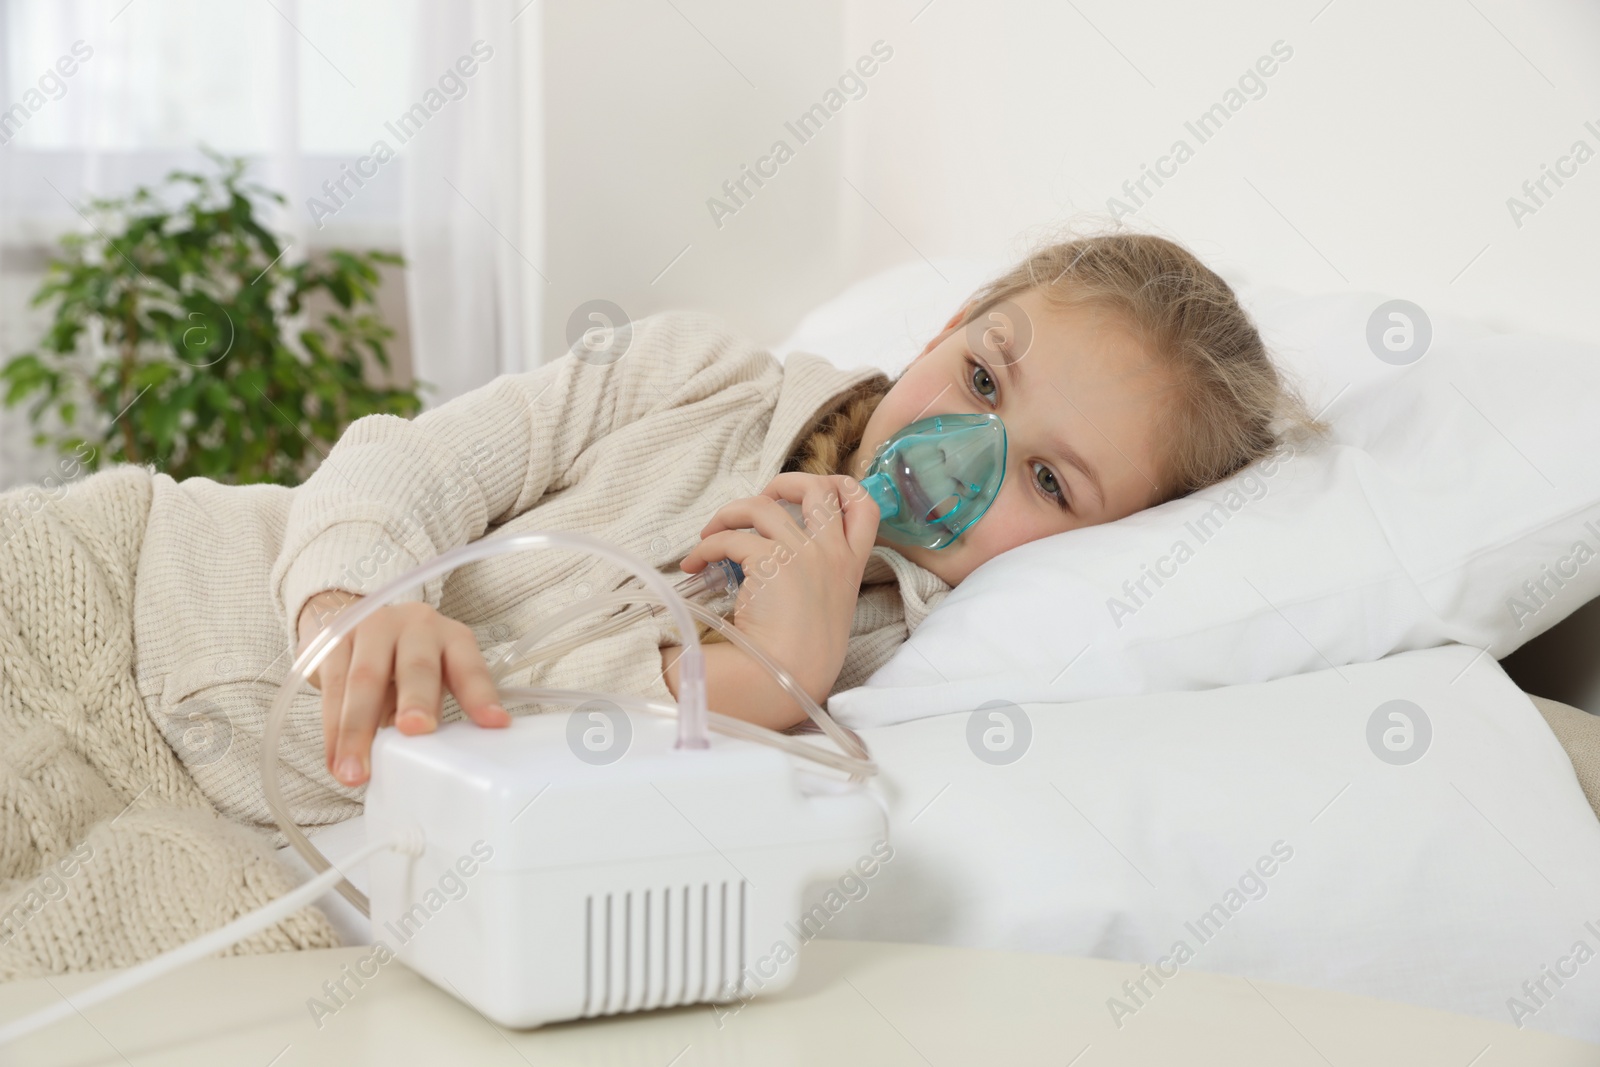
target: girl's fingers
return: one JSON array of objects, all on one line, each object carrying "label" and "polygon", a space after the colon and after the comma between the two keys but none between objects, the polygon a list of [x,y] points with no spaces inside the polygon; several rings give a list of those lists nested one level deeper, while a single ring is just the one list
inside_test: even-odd
[{"label": "girl's fingers", "polygon": [[832,483],[833,479],[829,477],[798,472],[784,472],[775,476],[763,491],[762,495],[775,500],[785,499],[795,503],[801,503],[807,490],[817,485]]},{"label": "girl's fingers", "polygon": [[701,531],[701,538],[724,531],[753,528],[764,538],[796,549],[805,538],[805,533],[792,517],[772,497],[756,496],[735,500],[719,510]]},{"label": "girl's fingers", "polygon": [[732,559],[748,572],[755,563],[770,556],[774,548],[773,543],[758,534],[740,530],[730,530],[713,534],[703,539],[685,558],[682,565],[687,572],[694,573],[713,560]]},{"label": "girl's fingers", "polygon": [[[325,743],[327,751],[327,763],[330,773],[335,773],[339,756],[337,746],[339,742],[338,725],[341,713],[338,708],[334,708],[331,714],[325,709],[324,717]],[[394,681],[390,680],[386,685],[379,705],[383,709],[378,725],[383,725],[392,720],[397,699],[397,690]],[[371,737],[367,737],[367,747],[363,750],[361,775],[355,781],[345,781],[349,785],[359,785],[366,781],[370,772],[369,761],[365,753],[370,751]],[[333,725],[329,727],[330,719]]]},{"label": "girl's fingers", "polygon": [[845,475],[821,476],[787,471],[775,477],[763,493],[769,497],[800,502],[806,517],[808,534],[814,536],[836,523],[844,543],[856,559],[864,561],[876,540],[880,510],[858,480]]},{"label": "girl's fingers", "polygon": [[443,669],[446,682],[466,716],[477,725],[488,727],[508,726],[512,717],[500,704],[497,690],[472,631],[463,624],[458,627],[450,627],[443,650]]},{"label": "girl's fingers", "polygon": [[408,624],[400,631],[395,649],[394,676],[397,686],[398,700],[394,725],[403,733],[412,734],[431,732],[435,727],[441,707],[441,641],[434,629],[425,620]]},{"label": "girl's fingers", "polygon": [[839,483],[839,497],[843,506],[843,521],[845,538],[856,558],[863,561],[870,555],[878,534],[881,512],[877,504],[855,479],[845,476],[836,476]]},{"label": "girl's fingers", "polygon": [[455,695],[465,714],[478,725],[493,727],[510,725],[511,717],[499,702],[499,695],[471,628],[442,616],[424,604],[391,606],[371,616],[330,650],[317,670],[321,682],[325,753],[329,772],[346,785],[356,786],[369,779],[371,745],[379,727],[393,721],[404,734],[432,732],[439,721],[445,685]]},{"label": "girl's fingers", "polygon": [[331,774],[336,750],[337,733],[350,657],[351,638],[347,636],[338,643],[320,665],[317,672],[322,681],[321,687],[325,745],[325,763]]},{"label": "girl's fingers", "polygon": [[835,485],[829,479],[817,477],[810,480],[804,485],[800,504],[805,521],[808,540],[821,540],[826,547],[844,547],[842,508]]},{"label": "girl's fingers", "polygon": [[846,494],[862,498],[868,495],[857,480],[844,475],[821,476],[797,472],[786,472],[778,475],[768,484],[762,495],[775,499],[786,499],[799,504],[809,488],[819,485],[828,485],[842,497]]},{"label": "girl's fingers", "polygon": [[[822,536],[833,547],[846,547],[858,559],[864,559],[876,537],[877,507],[855,479],[844,476],[823,476],[788,471],[773,478],[761,495],[734,501],[720,509],[700,532],[703,539],[722,532],[753,528],[759,535],[795,553],[812,540]],[[715,557],[697,549],[682,561],[685,572],[694,573]],[[780,500],[800,505],[803,527],[778,504]],[[850,519],[857,518],[855,536],[851,537]]]},{"label": "girl's fingers", "polygon": [[383,704],[393,672],[395,652],[400,625],[397,617],[388,613],[380,613],[370,618],[354,632],[354,645],[346,679],[335,745],[334,776],[347,785],[358,784],[366,779],[368,772],[368,751],[384,709]]}]

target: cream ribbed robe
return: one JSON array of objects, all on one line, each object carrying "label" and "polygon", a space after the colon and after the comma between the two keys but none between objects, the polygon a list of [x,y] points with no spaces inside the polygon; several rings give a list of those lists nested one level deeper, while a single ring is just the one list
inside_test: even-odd
[{"label": "cream ribbed robe", "polygon": [[[368,593],[444,550],[499,533],[552,529],[581,532],[627,549],[672,575],[718,506],[766,487],[814,419],[871,371],[841,371],[818,357],[797,353],[784,363],[705,314],[667,313],[635,323],[627,352],[611,363],[588,363],[570,354],[530,373],[507,375],[414,419],[369,415],[351,425],[311,478],[297,488],[223,486],[201,478],[179,482],[157,475],[135,602],[137,681],[158,715],[182,716],[185,706],[228,724],[228,750],[219,757],[216,742],[179,755],[220,811],[270,829],[257,769],[262,719],[292,660],[295,620],[308,597],[329,587]],[[472,626],[487,653],[516,639],[536,621],[580,600],[633,584],[633,579],[605,561],[564,551],[534,549],[463,566],[409,594]],[[869,560],[844,666],[833,691],[859,684],[889,657],[949,589],[938,577],[880,546]],[[659,645],[678,640],[665,617],[648,620],[509,680],[671,698],[660,673]],[[338,821],[356,812],[362,790],[340,786],[324,770],[318,693],[305,688],[282,746],[284,789],[301,825]],[[447,696],[446,718],[462,715]]]}]

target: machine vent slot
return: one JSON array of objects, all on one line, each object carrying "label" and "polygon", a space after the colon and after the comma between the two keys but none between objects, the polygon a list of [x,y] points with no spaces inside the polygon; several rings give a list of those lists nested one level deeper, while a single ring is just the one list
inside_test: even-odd
[{"label": "machine vent slot", "polygon": [[710,1000],[731,986],[736,995],[745,994],[747,900],[748,886],[742,879],[588,895],[584,907],[584,990],[582,1018]]}]

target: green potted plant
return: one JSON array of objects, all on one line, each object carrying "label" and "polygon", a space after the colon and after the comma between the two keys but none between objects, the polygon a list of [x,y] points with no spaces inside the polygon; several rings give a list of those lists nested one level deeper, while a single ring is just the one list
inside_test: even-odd
[{"label": "green potted plant", "polygon": [[[416,387],[400,388],[370,383],[365,355],[388,376],[390,330],[375,311],[380,264],[404,265],[399,255],[332,250],[304,262],[285,264],[284,247],[256,218],[257,197],[285,203],[283,195],[244,180],[245,161],[205,150],[221,174],[172,171],[163,185],[180,193],[172,204],[144,186],[124,198],[92,200],[86,213],[94,233],[65,236],[32,303],[54,302],[52,321],[34,350],[16,355],[0,369],[6,407],[30,398],[35,443],[84,460],[90,471],[110,463],[148,463],[177,479],[198,475],[233,484],[264,482],[293,485],[305,479],[351,421],[374,412],[411,417],[422,408]],[[316,293],[332,298],[315,313]]]}]

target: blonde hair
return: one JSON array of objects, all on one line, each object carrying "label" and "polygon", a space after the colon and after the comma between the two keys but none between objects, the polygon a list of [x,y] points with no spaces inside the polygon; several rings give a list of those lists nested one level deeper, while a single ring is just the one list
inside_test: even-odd
[{"label": "blonde hair", "polygon": [[800,437],[783,469],[818,475],[847,474],[846,466],[851,455],[861,443],[869,420],[879,403],[893,385],[886,375],[879,374],[858,383],[837,402],[833,408],[825,410]]},{"label": "blonde hair", "polygon": [[[1154,417],[1160,459],[1157,504],[1214,484],[1284,446],[1327,432],[1270,358],[1258,331],[1226,282],[1181,245],[1156,235],[1112,233],[1054,242],[1030,254],[1014,268],[980,288],[968,302],[957,328],[964,328],[1003,303],[1037,287],[1058,306],[1089,306],[1114,311],[1160,365],[1172,372],[1169,400]],[[862,382],[802,435],[784,469],[819,474],[845,473],[844,464],[861,442],[868,419],[893,383],[882,376]]]}]

